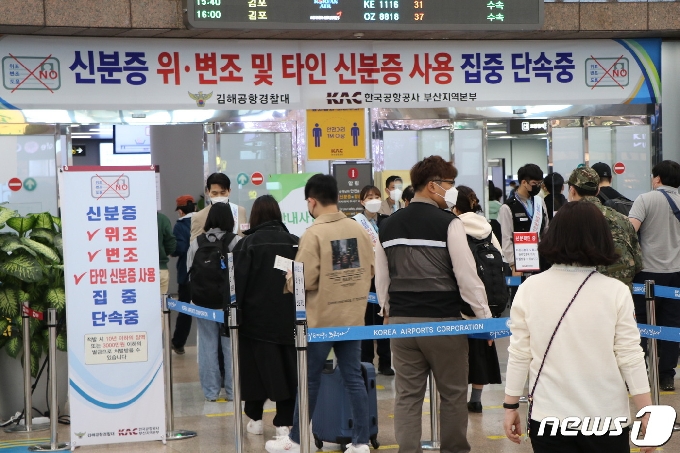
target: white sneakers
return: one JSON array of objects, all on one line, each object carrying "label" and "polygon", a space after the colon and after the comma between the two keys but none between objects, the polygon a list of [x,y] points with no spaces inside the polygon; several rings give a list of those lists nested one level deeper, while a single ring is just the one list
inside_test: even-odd
[{"label": "white sneakers", "polygon": [[294,442],[287,436],[278,437],[273,440],[266,441],[265,447],[266,451],[270,453],[300,453],[300,445]]},{"label": "white sneakers", "polygon": [[253,434],[258,435],[262,435],[263,433],[263,427],[262,420],[250,420],[247,425],[246,428],[247,432]]},{"label": "white sneakers", "polygon": [[356,446],[352,444],[348,444],[345,453],[369,453],[370,451],[368,444],[364,444]]},{"label": "white sneakers", "polygon": [[[256,421],[251,419],[248,423],[246,427],[247,432],[251,434],[258,435],[263,435],[263,424],[261,419]],[[289,427],[285,426],[280,427],[276,427],[276,433],[275,438],[283,437],[287,437],[289,435],[290,431]]]},{"label": "white sneakers", "polygon": [[[300,449],[300,445],[294,442],[286,435],[266,442],[265,448],[268,453],[299,453]],[[358,445],[349,444],[344,453],[371,453],[368,444]]]},{"label": "white sneakers", "polygon": [[284,437],[289,435],[290,434],[290,430],[289,427],[285,426],[281,426],[283,427],[276,427],[276,437]]}]

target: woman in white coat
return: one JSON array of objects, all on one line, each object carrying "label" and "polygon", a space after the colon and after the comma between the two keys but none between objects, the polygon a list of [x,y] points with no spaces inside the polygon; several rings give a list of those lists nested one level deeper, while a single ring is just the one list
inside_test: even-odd
[{"label": "woman in white coat", "polygon": [[[469,338],[469,364],[468,383],[472,385],[472,390],[468,408],[469,412],[482,413],[481,395],[485,384],[501,384],[501,373],[495,344],[490,340],[475,339]],[[478,240],[485,239],[491,236],[491,244],[502,254],[502,249],[497,239],[492,232],[492,228],[486,218],[476,213],[481,211],[478,197],[472,189],[466,186],[457,186],[458,196],[453,211],[462,221],[467,235]]]}]

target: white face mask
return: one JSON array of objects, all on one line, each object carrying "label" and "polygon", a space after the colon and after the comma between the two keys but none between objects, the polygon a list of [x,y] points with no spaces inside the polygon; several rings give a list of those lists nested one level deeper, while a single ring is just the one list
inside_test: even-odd
[{"label": "white face mask", "polygon": [[[458,190],[454,187],[449,188],[451,189],[445,190],[445,196],[443,197],[449,209],[453,208],[455,205],[457,201],[458,195]],[[444,190],[443,187],[438,184],[436,185]],[[438,195],[441,197],[441,195],[437,194]]]},{"label": "white face mask", "polygon": [[211,197],[210,200],[212,204],[219,203],[228,203],[229,199],[229,197]]},{"label": "white face mask", "polygon": [[398,188],[396,188],[390,192],[390,197],[392,200],[396,202],[399,201],[402,195],[402,190]]},{"label": "white face mask", "polygon": [[368,200],[364,202],[364,206],[367,211],[371,213],[377,213],[380,209],[382,204],[381,200],[377,199],[371,199],[373,200]]}]

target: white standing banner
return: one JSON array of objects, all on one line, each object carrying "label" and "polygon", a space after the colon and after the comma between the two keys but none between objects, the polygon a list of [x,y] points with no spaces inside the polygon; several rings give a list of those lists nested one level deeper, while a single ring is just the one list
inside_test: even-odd
[{"label": "white standing banner", "polygon": [[557,104],[578,105],[661,102],[661,39],[502,41],[365,41],[203,40],[5,36],[0,39],[3,82],[0,86],[0,107],[21,109],[139,109],[143,110],[194,109],[201,110],[288,109],[397,108],[490,105],[500,106]]},{"label": "white standing banner", "polygon": [[73,167],[64,167],[61,189],[65,271],[66,280],[71,444],[75,446],[161,440],[165,438],[165,417],[157,221],[155,193],[156,187],[154,167]]},{"label": "white standing banner", "polygon": [[539,242],[538,233],[534,232],[528,232],[524,233],[518,232],[513,233],[514,244],[515,270],[518,272],[532,272],[540,270],[540,258],[538,250],[538,244]]}]

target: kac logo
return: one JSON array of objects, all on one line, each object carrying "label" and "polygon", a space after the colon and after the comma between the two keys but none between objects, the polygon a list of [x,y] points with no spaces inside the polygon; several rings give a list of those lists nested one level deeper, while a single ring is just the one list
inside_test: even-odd
[{"label": "kac logo", "polygon": [[134,436],[138,435],[138,430],[137,428],[131,429],[127,428],[129,429],[119,429],[118,431],[118,435],[121,436]]},{"label": "kac logo", "polygon": [[343,93],[335,92],[327,92],[327,104],[362,104],[361,96],[362,92],[355,92],[351,95],[347,92],[341,92]]},{"label": "kac logo", "polygon": [[[640,438],[642,422],[638,420],[633,422],[631,432],[631,442],[638,447],[658,447],[667,443],[672,435],[677,413],[672,406],[651,405],[643,408],[636,415],[636,419],[650,414],[644,437]],[[556,417],[546,417],[541,422],[537,435],[542,437],[545,433],[547,424],[552,424],[548,436],[557,436],[558,426],[562,436],[576,436],[579,432],[585,436],[616,436],[623,433],[623,426],[628,421],[627,417],[618,417],[613,419],[613,430],[609,430],[612,423],[612,417],[605,417],[602,424],[600,417],[593,417],[591,426],[591,418],[567,417],[561,421]]]}]

